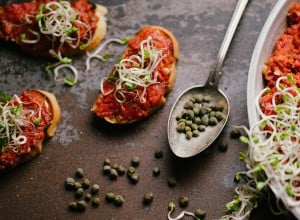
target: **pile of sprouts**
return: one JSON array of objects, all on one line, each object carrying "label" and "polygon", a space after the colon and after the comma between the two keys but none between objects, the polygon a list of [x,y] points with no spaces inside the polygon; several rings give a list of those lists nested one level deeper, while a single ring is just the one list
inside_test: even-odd
[{"label": "pile of sprouts", "polygon": [[300,139],[300,91],[292,74],[287,74],[289,75],[278,78],[275,86],[276,90],[272,95],[271,108],[275,114],[265,114],[261,107],[261,98],[271,91],[268,87],[262,90],[256,99],[256,107],[260,119],[248,129],[244,128],[248,137],[241,137],[242,141],[248,144],[248,152],[240,154],[240,159],[246,162],[248,170],[237,174],[237,179],[242,176],[246,179],[246,183],[239,184],[236,189],[236,194],[233,201],[226,205],[231,214],[222,217],[222,219],[245,219],[255,207],[257,207],[259,201],[266,196],[266,192],[270,189],[274,189],[275,194],[278,198],[277,205],[279,210],[277,214],[282,214],[284,210],[280,205],[279,199],[284,197],[285,205],[291,207],[300,206],[300,147],[299,143]]}]

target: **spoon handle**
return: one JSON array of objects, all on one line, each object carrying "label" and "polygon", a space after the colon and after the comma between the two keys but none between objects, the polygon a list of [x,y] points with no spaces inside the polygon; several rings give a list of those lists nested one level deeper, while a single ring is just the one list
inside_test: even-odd
[{"label": "spoon handle", "polygon": [[247,5],[249,1],[250,0],[238,0],[238,2],[234,11],[228,27],[224,38],[217,57],[217,60],[214,67],[210,72],[209,77],[207,83],[208,84],[212,86],[217,86],[218,83],[220,78],[221,73],[221,69],[223,62],[228,50],[240,20]]}]

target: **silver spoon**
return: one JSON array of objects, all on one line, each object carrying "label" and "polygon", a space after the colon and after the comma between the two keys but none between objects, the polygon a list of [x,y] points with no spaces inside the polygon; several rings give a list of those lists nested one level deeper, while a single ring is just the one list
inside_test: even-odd
[{"label": "silver spoon", "polygon": [[[220,134],[226,123],[230,112],[230,105],[227,96],[218,88],[218,84],[221,74],[221,68],[226,55],[240,19],[249,0],[238,0],[238,2],[235,9],[223,41],[218,54],[216,63],[210,73],[205,85],[199,85],[193,86],[185,90],[176,100],[171,110],[168,122],[168,138],[171,149],[176,156],[184,158],[190,157],[195,155],[206,149],[218,136]],[[209,96],[213,99],[209,102],[212,104],[220,104],[224,106],[224,110],[225,118],[215,126],[208,126],[205,131],[200,133],[199,137],[194,137],[187,140],[184,134],[177,132],[176,128],[177,124],[176,116],[177,116],[183,111],[185,103],[197,94],[201,94],[204,96]]]}]

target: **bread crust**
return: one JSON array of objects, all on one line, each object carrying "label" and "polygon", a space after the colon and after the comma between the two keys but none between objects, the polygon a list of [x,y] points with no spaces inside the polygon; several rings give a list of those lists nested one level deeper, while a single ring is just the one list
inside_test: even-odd
[{"label": "bread crust", "polygon": [[[171,67],[168,71],[169,71],[169,77],[165,87],[165,93],[162,97],[159,103],[153,108],[148,116],[149,116],[164,106],[167,100],[166,99],[165,95],[169,93],[173,88],[176,77],[176,63],[179,57],[179,43],[174,34],[165,28],[160,26],[144,26],[141,30],[135,34],[137,35],[144,28],[153,28],[157,29],[161,31],[171,39],[173,46],[173,53],[174,61]],[[130,120],[117,120],[116,118],[104,117],[105,118],[103,119],[112,124],[126,124],[133,123],[137,121],[141,120],[141,118],[134,119],[129,121]],[[94,103],[91,110],[94,111],[97,107],[96,102],[94,102]],[[98,99],[102,99],[103,95],[100,93],[98,97]]]},{"label": "bread crust", "polygon": [[[52,118],[50,122],[48,127],[45,130],[45,138],[52,137],[55,135],[61,116],[61,111],[58,103],[55,96],[50,92],[42,90],[31,90],[31,91],[40,93],[44,98],[46,103],[50,106],[52,113]],[[44,139],[37,144],[37,146],[32,147],[29,152],[22,154],[18,161],[17,159],[14,164],[7,169],[11,169],[20,164],[30,160],[41,153],[43,148],[43,143]],[[6,171],[8,170],[4,170],[4,172]]]}]

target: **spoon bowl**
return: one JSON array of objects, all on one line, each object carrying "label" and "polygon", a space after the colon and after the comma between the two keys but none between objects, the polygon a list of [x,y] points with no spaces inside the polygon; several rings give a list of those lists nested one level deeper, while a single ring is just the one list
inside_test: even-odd
[{"label": "spoon bowl", "polygon": [[[231,42],[241,17],[249,0],[238,0],[236,7],[225,35],[224,39],[220,48],[214,68],[210,71],[208,79],[205,85],[201,86],[197,85],[186,89],[176,100],[171,110],[168,122],[168,139],[170,147],[174,154],[179,157],[185,158],[193,156],[201,152],[211,145],[219,135],[227,122],[230,110],[230,105],[227,96],[218,88],[218,84],[221,74],[221,68]],[[176,118],[183,111],[185,103],[191,100],[191,98],[199,94],[211,97],[210,104],[213,105],[219,104],[223,106],[223,113],[225,117],[214,126],[207,126],[204,132],[201,132],[199,136],[188,139],[186,137],[183,133],[179,133],[176,128],[177,126],[177,122]]]}]

